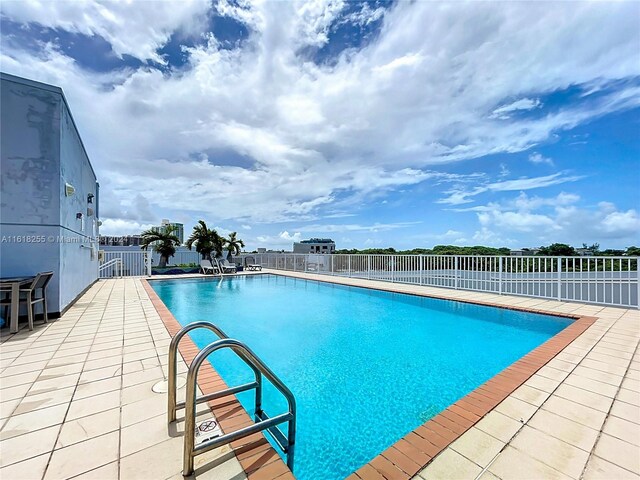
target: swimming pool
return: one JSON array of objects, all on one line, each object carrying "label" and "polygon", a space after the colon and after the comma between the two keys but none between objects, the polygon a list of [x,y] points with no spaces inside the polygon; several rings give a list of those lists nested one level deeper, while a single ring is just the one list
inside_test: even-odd
[{"label": "swimming pool", "polygon": [[[205,318],[219,326],[229,335],[245,343],[261,357],[295,394],[298,408],[295,476],[302,480],[344,478],[406,434],[432,417],[570,324],[570,319],[428,298],[265,274],[222,279],[186,279],[149,282],[181,325]],[[211,357],[212,363],[230,386],[252,380],[251,371],[230,352],[218,352]],[[270,416],[286,411],[285,401],[274,389],[265,388],[264,409]],[[209,331],[196,331],[192,339],[201,348],[215,338]],[[252,392],[237,396],[248,410],[252,405]]]}]

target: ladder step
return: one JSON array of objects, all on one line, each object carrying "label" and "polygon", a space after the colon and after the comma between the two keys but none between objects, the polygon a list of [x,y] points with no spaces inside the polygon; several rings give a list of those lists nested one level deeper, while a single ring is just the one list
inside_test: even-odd
[{"label": "ladder step", "polygon": [[[284,453],[287,453],[289,444],[287,439],[278,426],[274,425],[267,428],[266,431],[269,432],[272,437]],[[266,421],[271,418],[263,411],[260,412],[255,415],[262,421]]]}]

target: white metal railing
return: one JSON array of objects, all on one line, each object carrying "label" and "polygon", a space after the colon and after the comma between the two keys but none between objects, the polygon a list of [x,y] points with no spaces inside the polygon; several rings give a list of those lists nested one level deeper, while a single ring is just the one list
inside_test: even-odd
[{"label": "white metal railing", "polygon": [[478,256],[456,255],[375,255],[263,253],[259,254],[242,254],[240,261],[249,260],[271,269],[306,272],[392,282],[552,299],[562,301],[573,301],[627,307],[639,307],[640,285],[638,274],[638,257],[561,257],[539,256]]},{"label": "white metal railing", "polygon": [[[109,278],[114,276],[111,268],[105,268],[103,272],[102,267],[114,259],[120,259],[122,268],[121,276],[150,276],[152,272],[152,268],[158,265],[161,256],[155,252],[149,252],[135,248],[129,248],[120,250],[104,250],[100,251],[100,255],[101,261],[99,269],[99,278]],[[169,260],[169,266],[176,265],[198,265],[200,260],[200,255],[194,251],[182,251],[178,250]]]},{"label": "white metal railing", "polygon": [[108,278],[123,277],[123,263],[121,258],[113,258],[99,265],[98,274],[99,278]]},{"label": "white metal railing", "polygon": [[151,275],[151,255],[144,251],[140,250],[129,250],[125,251],[100,251],[101,262],[99,268],[99,278],[111,278],[115,276],[115,269],[107,266],[116,264],[111,262],[119,261],[120,265],[119,276],[146,276]]}]

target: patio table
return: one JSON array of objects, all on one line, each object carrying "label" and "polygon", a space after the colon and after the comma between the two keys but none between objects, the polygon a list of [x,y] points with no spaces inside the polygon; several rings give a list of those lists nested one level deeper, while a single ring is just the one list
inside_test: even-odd
[{"label": "patio table", "polygon": [[25,276],[21,277],[10,277],[0,278],[0,290],[6,291],[10,291],[11,295],[10,318],[10,333],[17,333],[18,329],[19,301],[19,294],[20,288],[24,285],[30,284],[35,278],[35,276]]}]

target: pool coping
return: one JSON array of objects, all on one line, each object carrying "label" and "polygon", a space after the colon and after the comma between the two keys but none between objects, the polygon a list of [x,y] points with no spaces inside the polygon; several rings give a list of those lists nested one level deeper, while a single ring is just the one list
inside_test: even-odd
[{"label": "pool coping", "polygon": [[[280,456],[271,445],[261,431],[239,440],[233,441],[230,445],[245,474],[249,480],[273,479],[288,480],[295,478]],[[223,432],[233,431],[250,425],[254,423],[248,413],[240,403],[234,394],[226,397],[206,402]],[[172,338],[182,327],[153,289],[146,278],[139,278],[153,305]],[[204,362],[200,368],[197,381],[199,387],[204,395],[230,388],[209,362]],[[179,345],[178,349],[186,364],[189,366],[200,350],[188,335],[184,335]]]},{"label": "pool coping", "polygon": [[[578,315],[513,305],[507,305],[471,299],[456,299],[432,293],[408,292],[393,288],[394,284],[385,283],[379,288],[362,285],[351,285],[333,277],[325,279],[306,278],[308,280],[443,300],[573,319],[572,323],[543,343],[507,367],[487,381],[406,435],[346,478],[350,480],[386,479],[391,480],[412,478],[428,465],[433,459],[489,413],[592,325],[599,317]],[[217,418],[216,408],[224,416],[234,417],[235,421],[220,421],[221,426],[240,428],[253,422],[248,414],[235,398],[229,402],[233,407],[222,408],[218,405],[210,406]],[[141,279],[145,288],[161,318],[172,336],[181,328],[177,321],[157,295],[146,279]],[[212,373],[205,377],[204,386],[197,382],[206,394],[215,389],[226,388],[226,384],[209,363],[204,363]],[[267,461],[263,466],[273,463],[275,455],[291,478],[295,478],[263,435],[259,434],[264,440],[258,447],[262,447]],[[185,354],[179,349],[188,365],[199,351],[189,337]],[[259,478],[255,474],[261,466],[249,471],[244,466],[250,462],[237,457],[249,478]],[[294,278],[305,278],[282,272],[265,271],[257,274],[271,274]],[[270,475],[264,470],[258,474],[260,478],[281,478],[282,472],[276,475],[264,477],[262,473]],[[239,453],[251,452],[253,447]]]}]

